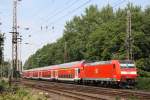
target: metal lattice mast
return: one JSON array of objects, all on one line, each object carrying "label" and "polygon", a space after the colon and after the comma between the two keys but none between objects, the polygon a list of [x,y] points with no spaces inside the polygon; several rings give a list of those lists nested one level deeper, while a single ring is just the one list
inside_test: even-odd
[{"label": "metal lattice mast", "polygon": [[17,31],[17,0],[13,0],[13,21],[12,34],[12,69],[13,67],[14,71],[18,71],[18,43],[17,38],[18,40],[18,35],[19,35]]},{"label": "metal lattice mast", "polygon": [[127,59],[129,60],[133,60],[133,53],[132,46],[133,48],[132,44],[133,46],[132,41],[133,43],[132,39],[131,28],[131,14],[130,10],[127,10],[127,36],[125,37],[127,37],[126,41],[127,49]]}]

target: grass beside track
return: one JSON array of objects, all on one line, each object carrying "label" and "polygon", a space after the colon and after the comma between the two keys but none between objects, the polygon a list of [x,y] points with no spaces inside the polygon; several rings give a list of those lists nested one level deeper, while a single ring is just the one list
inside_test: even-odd
[{"label": "grass beside track", "polygon": [[18,86],[12,86],[11,88],[9,87],[7,82],[3,80],[0,80],[0,100],[47,100],[47,98],[42,94],[37,94],[39,93],[36,94],[33,90]]}]

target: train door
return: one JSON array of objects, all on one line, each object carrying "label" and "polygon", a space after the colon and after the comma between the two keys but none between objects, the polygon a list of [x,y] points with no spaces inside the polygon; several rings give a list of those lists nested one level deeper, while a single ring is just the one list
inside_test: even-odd
[{"label": "train door", "polygon": [[42,76],[42,71],[40,71],[40,79]]},{"label": "train door", "polygon": [[42,71],[39,71],[39,78],[43,77],[42,76]]},{"label": "train door", "polygon": [[79,68],[75,68],[75,79],[78,79],[79,73]]},{"label": "train door", "polygon": [[54,72],[55,71],[51,70],[51,76],[52,80],[54,77]]},{"label": "train door", "polygon": [[57,80],[58,76],[58,70],[55,70],[55,77]]},{"label": "train door", "polygon": [[38,78],[40,78],[40,71],[36,72],[38,73]]},{"label": "train door", "polygon": [[33,77],[34,72],[32,72],[34,71],[30,72],[29,76],[30,74],[30,78],[34,78]]}]

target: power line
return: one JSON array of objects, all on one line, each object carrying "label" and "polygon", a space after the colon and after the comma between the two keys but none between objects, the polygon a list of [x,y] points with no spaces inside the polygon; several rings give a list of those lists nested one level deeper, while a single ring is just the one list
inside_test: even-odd
[{"label": "power line", "polygon": [[[69,4],[69,6],[67,6],[65,5],[66,6],[59,10],[56,9],[53,11],[54,12],[54,14],[52,14],[52,11],[51,11],[46,15],[46,17],[49,17],[45,19],[43,18],[38,19],[38,22],[40,20],[41,21],[41,20],[45,20],[41,22],[42,25],[44,23],[47,22],[49,20],[49,18],[52,18],[55,17],[55,16],[60,14],[63,13],[64,10],[66,10],[68,8],[72,7],[73,5],[75,5],[76,3],[79,2],[79,0],[76,0],[74,1],[72,0],[72,2],[70,2],[70,0],[65,3]],[[37,15],[39,15],[39,13]],[[51,16],[49,16],[50,14]],[[70,2],[70,3],[69,2]],[[52,15],[51,14],[52,14]]]},{"label": "power line", "polygon": [[[40,13],[38,12],[43,12],[43,10],[41,11],[38,11],[42,9],[40,7],[32,16],[37,17],[39,17]],[[45,8],[44,6],[45,9],[44,10],[47,9],[48,6],[51,6],[48,4]],[[33,17],[33,19],[34,19],[34,18]]]},{"label": "power line", "polygon": [[[126,1],[124,0],[121,1],[119,0],[115,3],[117,4],[114,4],[113,8],[115,8],[120,5],[124,3]],[[118,2],[119,1],[121,2]]]},{"label": "power line", "polygon": [[44,22],[46,22],[50,19],[48,18],[52,18],[64,12],[64,10],[68,9],[73,6],[78,2],[80,1],[78,0],[76,0],[73,2],[68,6],[66,6],[62,9],[56,12],[52,15],[47,18]]},{"label": "power line", "polygon": [[[56,23],[60,20],[67,16],[68,14],[72,14],[73,13],[79,9],[86,5],[90,2],[92,1],[90,0],[87,1],[78,7],[70,11],[66,14],[53,21],[52,21],[50,25],[54,23]],[[112,7],[114,8],[121,4],[125,2],[125,0],[122,0],[122,1],[118,3],[118,2]],[[117,0],[119,1],[121,0]]]},{"label": "power line", "polygon": [[[44,19],[44,21],[40,23],[42,24],[48,21],[50,17],[52,18],[55,17],[56,15],[58,15],[64,12],[63,11],[71,7],[76,4],[77,2],[79,2],[79,0],[76,0],[74,1],[72,0],[73,2],[70,2],[70,0],[66,2],[68,4],[68,6],[65,5],[65,7],[63,7],[62,9],[58,10],[53,15],[49,16],[52,12],[51,12],[47,15],[48,17],[47,19]],[[49,28],[46,25],[47,29]],[[42,20],[42,18],[40,18],[40,20]],[[41,25],[42,28],[44,27]],[[34,22],[32,23],[33,24]],[[70,3],[69,2],[70,2]],[[54,10],[55,11],[55,10]],[[39,14],[38,15],[39,15]],[[39,20],[39,19],[38,19]]]},{"label": "power line", "polygon": [[[70,11],[66,14],[58,18],[51,22],[48,26],[53,25],[51,24],[56,23],[61,22],[59,21],[67,16],[69,15],[67,14],[71,14],[78,10],[89,3],[90,2],[92,1],[90,0],[89,0],[85,2],[79,6],[74,9]],[[114,4],[113,8],[114,8],[125,2],[125,0],[123,0],[120,2],[119,3],[120,0],[119,0]],[[39,30],[35,31],[37,32],[41,31]],[[53,27],[53,29],[54,29],[54,28]]]},{"label": "power line", "polygon": [[[67,14],[71,14],[78,10],[86,5],[90,2],[92,1],[90,0],[89,0],[85,2],[79,6],[74,9],[70,11],[66,14],[60,17],[53,21],[52,21],[50,25],[48,25],[49,27],[52,23],[56,22],[57,24],[57,20],[60,20],[67,16],[69,15]],[[38,30],[34,32],[39,32],[41,30]],[[41,26],[42,31],[43,30],[43,26]],[[54,28],[53,27],[53,29],[54,29]]]},{"label": "power line", "polygon": [[50,25],[54,23],[56,23],[60,20],[67,16],[69,15],[67,14],[71,15],[70,14],[74,13],[78,10],[86,5],[92,1],[90,0],[89,0],[85,2],[76,8],[70,11],[66,14],[60,17],[53,21],[52,21]]}]

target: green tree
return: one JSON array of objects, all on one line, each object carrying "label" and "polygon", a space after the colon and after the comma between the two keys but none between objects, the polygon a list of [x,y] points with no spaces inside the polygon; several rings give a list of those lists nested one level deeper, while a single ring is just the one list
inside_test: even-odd
[{"label": "green tree", "polygon": [[[113,8],[109,5],[100,9],[99,10],[97,6],[92,5],[88,8],[86,8],[84,13],[80,16],[76,16],[71,20],[67,22],[66,23],[63,36],[54,43],[45,45],[44,47],[40,49],[34,54],[29,57],[24,66],[28,69],[32,68],[45,66],[50,65],[64,63],[64,61],[70,62],[73,61],[85,59],[86,60],[101,60],[122,59],[126,59],[126,43],[125,45],[126,37],[126,22],[127,10],[130,9],[132,16],[132,37],[134,42],[133,43],[133,52],[134,60],[136,61],[137,67],[141,70],[146,71],[150,71],[150,16],[150,7],[148,7],[144,10],[141,9],[141,7],[132,5],[133,4],[129,4],[124,8],[123,9],[119,8],[118,10],[113,11]],[[67,53],[67,57],[65,59],[66,54],[64,53]],[[65,51],[65,47],[66,45],[67,49]]]}]

